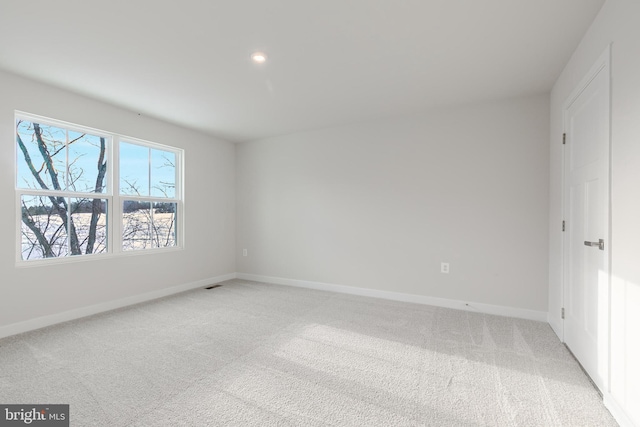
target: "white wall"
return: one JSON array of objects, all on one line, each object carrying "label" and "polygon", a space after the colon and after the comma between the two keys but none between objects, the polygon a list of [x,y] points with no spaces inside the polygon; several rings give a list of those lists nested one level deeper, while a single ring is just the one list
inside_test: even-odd
[{"label": "white wall", "polygon": [[562,106],[570,93],[611,42],[612,44],[611,186],[612,220],[611,257],[612,280],[611,297],[611,388],[605,391],[605,400],[610,399],[609,405],[622,422],[625,416],[640,426],[640,315],[640,54],[640,3],[636,0],[607,0],[601,11],[553,88],[551,96],[551,170],[550,213],[550,284],[549,299],[550,323],[561,336],[562,325],[559,315],[562,302],[561,235],[557,226],[562,219],[561,198],[561,146],[559,142],[562,132]]},{"label": "white wall", "polygon": [[[543,95],[463,107],[443,109],[414,116],[295,134],[237,145],[237,272],[254,275],[309,281],[512,307],[547,312],[548,184],[548,96]],[[450,262],[451,274],[440,274],[440,261]],[[241,249],[248,248],[248,257],[241,256]]]},{"label": "white wall", "polygon": [[[81,313],[83,308],[196,282],[235,272],[235,181],[234,168],[235,148],[233,144],[162,122],[139,116],[134,113],[5,73],[0,73],[0,140],[3,154],[0,158],[0,197],[4,204],[0,212],[0,325],[0,335],[25,329],[14,325],[42,317],[65,319],[58,314],[72,310]],[[185,250],[145,255],[116,257],[81,262],[35,267],[16,267],[16,220],[14,164],[15,154],[15,132],[14,113],[16,109],[31,113],[183,148],[185,152],[186,177]]]}]

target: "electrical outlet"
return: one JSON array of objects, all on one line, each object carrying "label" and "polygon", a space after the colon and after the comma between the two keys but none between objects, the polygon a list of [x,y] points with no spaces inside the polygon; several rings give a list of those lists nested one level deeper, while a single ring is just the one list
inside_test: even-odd
[{"label": "electrical outlet", "polygon": [[441,262],[441,273],[445,274],[449,274],[450,270],[449,263],[443,262]]},{"label": "electrical outlet", "polygon": [[246,256],[248,255],[248,253],[247,249],[243,249],[243,256],[247,257]]}]

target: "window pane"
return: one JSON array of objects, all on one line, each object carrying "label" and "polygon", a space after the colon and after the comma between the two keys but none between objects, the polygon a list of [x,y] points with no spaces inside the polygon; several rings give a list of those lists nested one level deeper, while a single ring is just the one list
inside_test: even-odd
[{"label": "window pane", "polygon": [[18,119],[16,130],[16,139],[18,147],[17,170],[17,184],[19,188],[30,188],[58,190],[66,190],[66,130],[52,126],[42,125]]},{"label": "window pane", "polygon": [[154,211],[153,212],[153,248],[164,247],[172,247],[177,245],[176,225],[177,213],[177,203],[159,203],[157,202],[153,204]]},{"label": "window pane", "polygon": [[23,260],[37,259],[64,256],[68,255],[68,249],[66,223],[66,201],[61,198],[54,198],[56,204],[52,202],[51,198],[43,196],[21,196],[21,205],[22,224],[21,229],[21,251]]},{"label": "window pane", "polygon": [[77,245],[79,249],[78,253],[71,253],[74,255],[98,253],[103,253],[107,251],[107,199],[88,199],[72,198],[71,203],[72,235],[75,230],[76,235]]},{"label": "window pane", "polygon": [[69,143],[68,147],[69,153],[68,178],[69,176],[69,190],[93,193],[91,192],[101,193],[106,192],[105,183],[106,168],[107,164],[106,151],[106,139],[99,136],[69,131]]},{"label": "window pane", "polygon": [[121,142],[119,155],[120,157],[120,194],[125,195],[130,195],[149,196],[149,173],[150,149],[144,146]]},{"label": "window pane", "polygon": [[151,211],[151,207],[149,202],[142,202],[130,200],[125,200],[123,204],[123,217],[122,246],[124,251],[146,249],[152,247],[151,242],[151,226],[152,222]]},{"label": "window pane", "polygon": [[156,149],[151,149],[151,196],[157,197],[175,198],[176,177],[176,157],[175,153]]}]

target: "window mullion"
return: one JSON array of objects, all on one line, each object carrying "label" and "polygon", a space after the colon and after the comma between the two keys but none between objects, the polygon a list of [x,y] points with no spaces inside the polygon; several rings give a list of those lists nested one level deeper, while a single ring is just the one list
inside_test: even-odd
[{"label": "window mullion", "polygon": [[110,185],[112,197],[112,204],[108,220],[109,224],[110,250],[111,253],[118,253],[122,252],[122,230],[123,206],[120,194],[119,167],[120,139],[117,135],[112,138],[111,155],[111,168]]},{"label": "window mullion", "polygon": [[67,191],[69,190],[69,177],[70,173],[69,154],[69,131],[67,128],[65,131],[65,139],[66,137],[65,146],[65,171],[64,190]]},{"label": "window mullion", "polygon": [[151,155],[152,151],[150,147],[148,149],[148,171],[147,169],[148,177],[148,183],[147,196],[151,197],[152,192],[151,194],[152,183],[151,179],[152,175],[151,171],[152,169],[152,157]]},{"label": "window mullion", "polygon": [[[149,237],[149,242],[150,248],[154,248],[154,217],[153,200],[150,200],[149,199],[150,218],[149,231],[148,229]],[[148,153],[148,190],[147,194],[149,197],[151,199],[152,193],[152,150],[149,146]]]}]

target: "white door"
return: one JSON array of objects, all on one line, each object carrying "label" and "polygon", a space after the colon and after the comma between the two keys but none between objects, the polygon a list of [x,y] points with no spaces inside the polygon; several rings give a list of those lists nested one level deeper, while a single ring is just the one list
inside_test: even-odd
[{"label": "white door", "polygon": [[609,234],[609,167],[610,89],[609,56],[606,52],[567,104],[564,111],[565,126],[564,165],[564,216],[566,223],[564,237],[564,338],[566,344],[599,388],[603,391],[607,389],[608,367],[608,332],[609,276],[608,272]]}]

